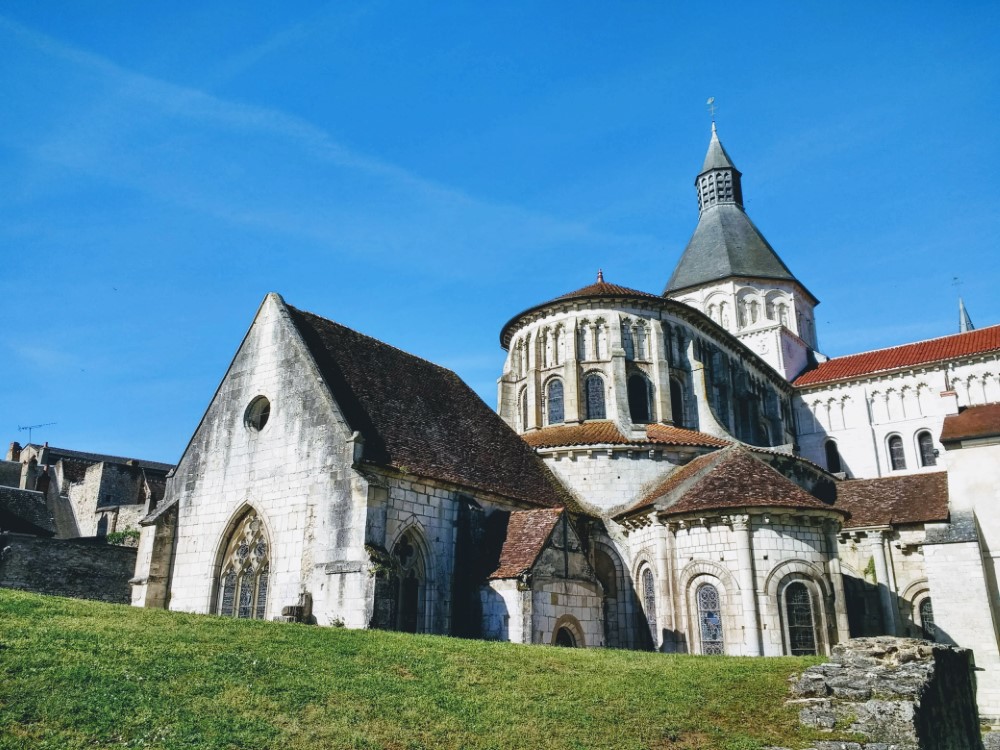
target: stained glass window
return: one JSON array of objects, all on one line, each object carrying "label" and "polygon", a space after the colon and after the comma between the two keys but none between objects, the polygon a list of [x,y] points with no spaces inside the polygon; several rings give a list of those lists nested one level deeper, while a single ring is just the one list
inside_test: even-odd
[{"label": "stained glass window", "polygon": [[643,589],[643,601],[646,615],[651,635],[652,635],[654,644],[657,642],[657,631],[658,627],[657,622],[656,607],[655,584],[653,573],[649,567],[645,567],[642,572],[641,577]]},{"label": "stained glass window", "polygon": [[597,375],[591,375],[586,378],[585,384],[586,400],[586,419],[604,419],[606,416],[604,386],[602,378]]},{"label": "stained glass window", "polygon": [[564,420],[564,410],[563,385],[560,380],[552,380],[548,386],[547,391],[547,408],[548,424],[561,424]]},{"label": "stained glass window", "polygon": [[696,594],[701,637],[701,653],[709,655],[719,655],[724,654],[724,640],[721,613],[720,599],[717,588],[710,584],[703,584],[698,587]]},{"label": "stained glass window", "polygon": [[816,654],[816,641],[811,596],[805,584],[797,582],[787,586],[784,592],[786,608],[789,645],[789,650],[792,655],[796,656]]},{"label": "stained glass window", "polygon": [[906,464],[902,438],[897,435],[892,435],[888,441],[888,445],[892,470],[902,470],[906,469]]},{"label": "stained glass window", "polygon": [[917,436],[921,466],[936,466],[936,457],[931,433],[926,431],[921,431]]},{"label": "stained glass window", "polygon": [[921,602],[919,606],[920,622],[923,632],[924,638],[935,641],[936,631],[934,620],[932,601],[930,597],[926,597]]},{"label": "stained glass window", "polygon": [[268,588],[269,548],[265,537],[263,524],[255,512],[249,511],[238,523],[229,540],[222,562],[223,573],[217,583],[217,613],[224,616],[263,619],[266,614]]}]

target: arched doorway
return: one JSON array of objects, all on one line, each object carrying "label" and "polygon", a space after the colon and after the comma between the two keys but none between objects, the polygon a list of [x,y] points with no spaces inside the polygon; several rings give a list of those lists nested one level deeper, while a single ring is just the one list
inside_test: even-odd
[{"label": "arched doorway", "polygon": [[568,627],[563,626],[558,629],[555,634],[554,645],[558,647],[566,647],[573,648],[577,647],[576,639]]},{"label": "arched doorway", "polygon": [[395,601],[395,613],[392,624],[395,630],[414,633],[423,631],[423,621],[425,614],[425,595],[426,567],[420,543],[415,530],[409,528],[397,541],[392,552],[394,572],[390,590]]}]

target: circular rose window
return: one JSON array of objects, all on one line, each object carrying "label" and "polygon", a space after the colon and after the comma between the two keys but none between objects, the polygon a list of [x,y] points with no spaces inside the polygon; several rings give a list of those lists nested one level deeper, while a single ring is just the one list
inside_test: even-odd
[{"label": "circular rose window", "polygon": [[252,400],[247,408],[245,415],[245,423],[251,430],[260,431],[266,424],[269,418],[270,412],[270,402],[265,396],[258,396]]}]

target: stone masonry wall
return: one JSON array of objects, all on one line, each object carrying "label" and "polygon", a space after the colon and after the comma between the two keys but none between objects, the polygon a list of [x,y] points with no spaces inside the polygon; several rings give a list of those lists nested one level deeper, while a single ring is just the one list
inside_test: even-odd
[{"label": "stone masonry wall", "polygon": [[50,539],[8,534],[0,536],[0,587],[20,589],[38,593],[127,604],[131,594],[129,581],[135,567],[136,549],[106,544],[102,539],[87,538],[68,540]]},{"label": "stone masonry wall", "polygon": [[857,750],[919,750],[980,750],[982,746],[977,708],[972,651],[914,639],[878,637],[853,639],[834,647],[831,662],[808,668],[792,686],[793,704],[800,708],[800,721],[805,725],[840,733],[851,732],[867,738],[863,743],[817,742],[816,748],[853,748]]}]

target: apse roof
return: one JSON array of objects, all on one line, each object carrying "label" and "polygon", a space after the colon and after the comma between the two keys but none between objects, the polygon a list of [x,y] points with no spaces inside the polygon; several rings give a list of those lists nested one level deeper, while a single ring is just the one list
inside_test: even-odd
[{"label": "apse roof", "polygon": [[783,507],[806,510],[838,510],[832,504],[824,503],[761,460],[755,457],[747,447],[737,443],[715,452],[697,458],[671,474],[623,515],[650,508],[673,515],[703,511],[753,507]]},{"label": "apse roof", "polygon": [[962,440],[1000,436],[1000,402],[962,408],[958,414],[946,416],[944,421],[940,439],[942,443],[956,442]]},{"label": "apse roof", "polygon": [[586,421],[581,424],[552,426],[522,434],[522,439],[534,448],[567,447],[593,445],[656,444],[704,447],[723,447],[730,444],[729,441],[696,431],[660,424],[651,424],[647,426],[645,439],[627,438],[612,420]]},{"label": "apse roof", "polygon": [[324,318],[287,306],[292,320],[312,354],[323,377],[352,429],[360,431],[364,438],[364,458],[366,462],[473,488],[540,506],[571,506],[572,498],[535,453],[501,418],[476,395],[455,373]]},{"label": "apse roof", "polygon": [[957,358],[1000,350],[1000,325],[899,346],[833,358],[802,374],[793,381],[794,386],[801,387],[852,379],[889,371],[950,360]]},{"label": "apse roof", "polygon": [[893,525],[947,521],[949,517],[947,473],[943,471],[862,480],[858,479],[838,482],[836,507],[850,513],[850,520],[844,524],[846,528]]}]

